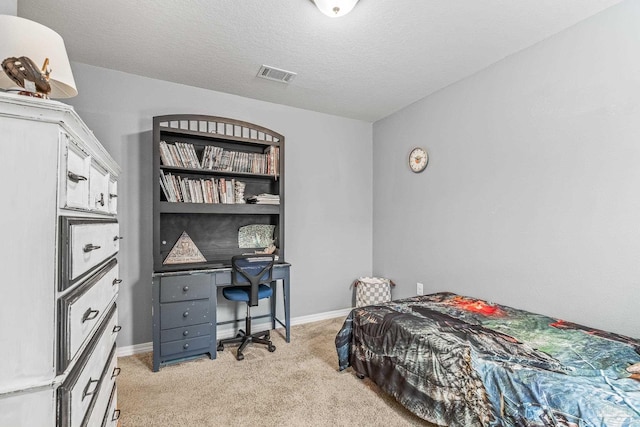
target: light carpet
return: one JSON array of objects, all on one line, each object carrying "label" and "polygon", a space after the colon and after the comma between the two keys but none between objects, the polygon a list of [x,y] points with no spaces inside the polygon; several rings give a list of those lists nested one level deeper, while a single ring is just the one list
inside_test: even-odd
[{"label": "light carpet", "polygon": [[152,354],[146,353],[120,358],[119,365],[122,370],[118,380],[118,406],[121,411],[120,427],[175,426],[354,426],[359,425],[382,426],[432,426],[408,411],[368,379],[359,380],[350,369],[338,373],[334,339],[344,319],[338,318],[294,326],[291,330],[291,344],[284,341],[282,328],[272,332],[272,340],[278,349],[270,354],[264,345],[250,345],[245,352],[245,361],[235,360],[235,346],[229,346],[213,360],[207,358],[166,366],[155,373],[151,372]]}]

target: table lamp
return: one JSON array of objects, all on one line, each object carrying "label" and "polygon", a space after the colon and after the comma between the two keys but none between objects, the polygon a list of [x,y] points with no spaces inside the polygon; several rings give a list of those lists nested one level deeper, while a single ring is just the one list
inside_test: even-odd
[{"label": "table lamp", "polygon": [[[0,59],[9,69],[18,71],[20,67],[27,67],[27,72],[31,65],[38,68],[37,72],[46,62],[45,70],[50,70],[48,77],[49,94],[40,92],[33,95],[54,98],[69,98],[77,95],[77,91],[63,39],[56,32],[45,26],[30,20],[10,15],[0,15]],[[0,88],[9,91],[18,91],[24,94],[31,92],[39,92],[33,85],[19,88],[15,80],[8,76],[3,67],[0,71]],[[28,58],[30,62],[23,58]]]}]

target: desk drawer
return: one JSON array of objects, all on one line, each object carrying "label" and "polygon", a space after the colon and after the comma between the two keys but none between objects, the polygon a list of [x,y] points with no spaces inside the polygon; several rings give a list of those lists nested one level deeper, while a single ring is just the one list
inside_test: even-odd
[{"label": "desk drawer", "polygon": [[165,356],[174,355],[181,353],[185,353],[194,351],[198,350],[207,349],[210,347],[210,335],[194,338],[175,341],[164,343],[161,344],[161,356]]},{"label": "desk drawer", "polygon": [[60,427],[72,427],[86,425],[92,407],[97,403],[94,399],[98,396],[100,384],[107,365],[111,361],[110,357],[115,355],[112,351],[115,345],[116,335],[117,310],[114,304],[110,314],[101,325],[98,333],[81,356],[64,383],[58,390],[59,400]]},{"label": "desk drawer", "polygon": [[62,217],[62,236],[61,240],[63,247],[61,260],[63,260],[61,271],[62,273],[61,290],[66,289],[80,279],[90,273],[90,270],[99,265],[118,252],[119,248],[119,227],[116,220],[96,220]]},{"label": "desk drawer", "polygon": [[60,299],[60,357],[58,367],[58,374],[63,372],[86,340],[95,330],[100,322],[104,317],[111,303],[117,295],[118,289],[118,268],[116,259],[112,259],[79,287]]},{"label": "desk drawer", "polygon": [[205,299],[210,297],[212,286],[212,276],[208,274],[195,274],[193,275],[187,275],[167,277],[162,278],[160,284],[160,303],[173,302],[200,299]]},{"label": "desk drawer", "polygon": [[162,330],[193,325],[210,322],[210,311],[209,313],[210,303],[208,299],[206,300],[201,300],[180,302],[160,304],[160,324]]},{"label": "desk drawer", "polygon": [[206,335],[210,335],[211,331],[212,324],[208,323],[202,324],[189,326],[164,330],[161,331],[161,343],[183,339],[193,338],[202,336]]}]

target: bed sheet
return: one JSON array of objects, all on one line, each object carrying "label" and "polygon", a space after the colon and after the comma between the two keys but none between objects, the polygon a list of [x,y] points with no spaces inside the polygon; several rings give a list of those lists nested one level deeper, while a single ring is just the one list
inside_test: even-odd
[{"label": "bed sheet", "polygon": [[469,297],[443,292],[351,310],[336,338],[340,371],[352,366],[357,373],[367,376],[412,412],[429,422],[449,426],[501,426],[640,427],[640,375],[630,373],[626,368],[640,362],[640,340]]}]

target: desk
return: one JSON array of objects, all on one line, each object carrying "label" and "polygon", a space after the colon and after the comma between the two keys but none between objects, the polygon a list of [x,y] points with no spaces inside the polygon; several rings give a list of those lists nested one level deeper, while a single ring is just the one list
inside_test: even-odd
[{"label": "desk", "polygon": [[[231,267],[177,272],[154,273],[152,283],[153,349],[153,371],[156,372],[163,365],[196,357],[208,353],[211,359],[216,359],[217,337],[216,309],[217,305],[217,288],[231,285]],[[286,343],[290,342],[290,264],[286,263],[274,264],[272,288],[273,294],[270,300],[270,313],[272,329],[276,328],[276,322],[284,327]],[[276,317],[277,280],[283,280],[284,322]]]}]

